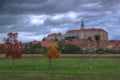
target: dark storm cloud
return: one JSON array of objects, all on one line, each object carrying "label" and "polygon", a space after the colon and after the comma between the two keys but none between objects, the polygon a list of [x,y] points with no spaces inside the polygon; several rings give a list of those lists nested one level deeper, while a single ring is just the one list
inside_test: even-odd
[{"label": "dark storm cloud", "polygon": [[[0,13],[17,14],[27,14],[32,13],[37,14],[41,13],[46,14],[50,14],[63,13],[71,11],[77,11],[90,10],[91,8],[91,7],[95,9],[98,9],[99,7],[99,5],[96,5],[100,3],[98,2],[97,2],[94,0],[88,1],[90,0],[84,0],[86,1],[82,0],[81,1],[79,0],[69,0],[71,1],[67,0],[62,1],[60,0],[28,0],[30,1],[26,0],[6,0],[2,2],[1,0],[1,5],[2,3],[0,10],[1,8],[1,12]],[[92,5],[95,6],[97,7],[92,7]],[[85,5],[87,6],[84,6]]]},{"label": "dark storm cloud", "polygon": [[100,0],[102,1],[94,0],[63,0],[65,1],[61,0],[63,1],[59,0],[11,0],[13,1],[9,0],[2,0],[0,3],[1,4],[0,9],[1,10],[0,13],[11,14],[32,14],[30,13],[37,14],[50,14],[63,13],[71,11],[84,11],[88,10],[86,11],[91,11],[95,12],[99,10],[99,12],[102,12],[108,10],[113,10],[116,5],[119,5],[119,0],[110,0],[112,1],[106,0]]},{"label": "dark storm cloud", "polygon": [[[118,33],[120,33],[120,4],[119,6],[120,0],[0,0],[0,32],[1,34],[0,39],[3,33],[4,34],[5,34],[9,32],[17,32],[21,33],[22,37],[19,39],[23,40],[22,39],[27,41],[27,39],[33,40],[35,39],[39,40],[40,38],[39,36],[47,35],[49,33],[60,32],[64,33],[68,30],[71,29],[79,29],[81,20],[83,19],[87,28],[93,28],[91,27],[98,28],[102,28],[109,32],[109,39],[120,39],[120,37]],[[114,34],[112,33],[114,30]],[[32,35],[32,36],[28,36],[30,35]]]},{"label": "dark storm cloud", "polygon": [[38,13],[40,9],[40,7],[41,9],[43,4],[44,6],[44,3],[48,0],[11,0],[13,1],[9,0],[1,0],[1,4],[3,5],[0,6],[1,12],[0,13],[5,14],[22,14],[27,13],[25,14],[30,13],[34,12],[32,13]]}]

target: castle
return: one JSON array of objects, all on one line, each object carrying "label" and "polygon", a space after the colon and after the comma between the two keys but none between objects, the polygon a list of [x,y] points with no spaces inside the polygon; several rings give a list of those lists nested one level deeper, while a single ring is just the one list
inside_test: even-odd
[{"label": "castle", "polygon": [[98,35],[100,38],[100,40],[108,40],[108,34],[105,30],[101,29],[97,29],[93,28],[89,29],[86,29],[84,25],[84,23],[82,20],[81,24],[81,28],[78,30],[70,30],[66,32],[66,33],[62,35],[61,33],[57,33],[49,34],[48,35],[46,38],[46,40],[52,41],[56,39],[59,40],[68,40],[79,39],[83,40],[81,39],[86,39],[91,38],[91,40],[95,40],[95,35]]},{"label": "castle", "polygon": [[[81,24],[80,29],[76,30],[70,30],[65,33],[66,34],[56,33],[48,34],[46,38],[43,38],[42,42],[41,40],[41,45],[44,46],[48,47],[51,46],[55,46],[59,43],[56,42],[59,41],[64,40],[66,44],[67,43],[73,44],[80,48],[88,49],[92,48],[96,48],[96,46],[99,46],[99,48],[104,49],[119,50],[120,50],[120,40],[108,40],[108,34],[105,30],[101,29],[91,28],[85,28],[84,23],[82,20]],[[95,35],[96,37],[96,35],[99,36],[99,45],[96,38]]]}]

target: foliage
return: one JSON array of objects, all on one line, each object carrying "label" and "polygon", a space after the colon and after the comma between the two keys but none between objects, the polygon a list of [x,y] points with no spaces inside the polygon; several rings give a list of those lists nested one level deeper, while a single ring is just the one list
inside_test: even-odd
[{"label": "foliage", "polygon": [[0,54],[3,53],[2,46],[2,44],[0,44]]},{"label": "foliage", "polygon": [[14,59],[19,58],[22,56],[23,46],[23,44],[20,40],[20,43],[17,39],[18,35],[18,33],[14,33],[10,32],[12,33],[8,33],[8,38],[5,38],[3,39],[4,43],[3,48],[3,52],[7,55],[5,56],[9,56],[12,57],[13,61],[13,65],[14,63]]},{"label": "foliage", "polygon": [[48,49],[47,47],[44,47],[40,48],[36,48],[35,53],[39,54],[43,54],[47,53]]},{"label": "foliage", "polygon": [[65,45],[65,41],[63,40],[59,41],[58,42],[58,48],[57,49],[62,53],[63,50]]},{"label": "foliage", "polygon": [[31,42],[27,44],[25,44],[25,45],[23,53],[26,54],[38,54],[38,52],[36,52],[36,49],[42,48],[41,43],[36,44],[32,44],[32,42]]},{"label": "foliage", "polygon": [[108,53],[113,54],[120,54],[120,50],[113,50],[105,49],[105,51],[103,52],[110,54]]},{"label": "foliage", "polygon": [[115,54],[120,54],[120,50],[110,50],[110,53]]},{"label": "foliage", "polygon": [[80,53],[80,48],[73,44],[63,42],[65,41],[63,40],[64,41],[59,41],[58,44],[58,49],[61,53],[66,54],[75,54]]},{"label": "foliage", "polygon": [[46,57],[49,59],[58,58],[60,56],[60,52],[58,51],[56,47],[50,47],[48,50],[47,54],[46,52]]},{"label": "foliage", "polygon": [[96,53],[101,54],[108,54],[106,53],[113,54],[120,54],[120,50],[115,50],[103,49],[98,49],[96,52]]},{"label": "foliage", "polygon": [[106,53],[107,50],[103,49],[99,49],[95,51],[97,52],[95,53],[102,54]]},{"label": "foliage", "polygon": [[43,37],[42,41],[46,41],[46,37]]},{"label": "foliage", "polygon": [[52,61],[50,61],[54,58],[58,58],[60,56],[60,52],[56,49],[58,48],[54,46],[55,47],[49,47],[48,52],[46,54],[47,59],[48,58],[50,62],[49,66],[53,65],[52,64]]},{"label": "foliage", "polygon": [[47,47],[42,47],[40,42],[37,44],[32,44],[32,42],[31,42],[27,44],[25,44],[25,45],[23,53],[26,54],[43,54],[47,53],[48,49]]},{"label": "foliage", "polygon": [[80,48],[73,44],[65,44],[63,49],[62,52],[62,53],[69,54],[76,54],[80,52]]}]

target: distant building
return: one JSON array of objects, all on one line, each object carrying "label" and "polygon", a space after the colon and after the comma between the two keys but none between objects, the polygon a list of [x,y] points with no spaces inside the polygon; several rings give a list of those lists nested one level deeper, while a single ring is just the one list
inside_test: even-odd
[{"label": "distant building", "polygon": [[49,41],[58,40],[62,40],[62,39],[66,40],[79,39],[85,39],[92,38],[90,39],[95,40],[95,35],[99,35],[100,36],[100,40],[108,40],[108,34],[105,30],[101,29],[94,29],[96,28],[89,29],[85,29],[84,24],[84,23],[82,20],[81,27],[79,30],[70,30],[65,33],[66,34],[61,35],[61,33],[57,33],[49,34],[48,35],[46,38],[46,40],[51,40]]},{"label": "distant building", "polygon": [[42,47],[45,46],[46,47],[57,46],[57,43],[52,41],[41,41],[41,45]]},{"label": "distant building", "polygon": [[120,40],[116,41],[117,40],[102,40],[98,43],[100,44],[96,44],[96,42],[94,41],[90,41],[86,39],[74,39],[71,41],[66,42],[69,43],[70,43],[75,45],[81,48],[83,47],[88,49],[91,48],[95,48],[97,46],[102,49],[116,50],[120,50]]},{"label": "distant building", "polygon": [[92,38],[90,39],[95,40],[95,35],[99,35],[100,36],[100,40],[108,40],[108,34],[105,30],[101,29],[96,29],[94,28],[90,29],[86,29],[84,28],[84,24],[82,20],[81,29],[79,30],[71,30],[67,31],[67,33],[63,35],[64,37],[64,39],[85,39]]},{"label": "distant building", "polygon": [[51,34],[48,34],[48,37],[47,35],[46,40],[52,41],[57,40],[59,41],[63,39],[61,33],[55,33]]},{"label": "distant building", "polygon": [[[63,40],[67,43],[70,43],[75,45],[83,49],[91,49],[91,48],[95,49],[96,47],[99,48],[103,49],[116,50],[120,50],[120,40],[116,41],[117,40],[108,40],[108,34],[105,30],[101,29],[91,28],[92,29],[87,29],[84,27],[84,23],[82,20],[81,25],[79,30],[70,30],[66,32],[66,33],[62,35],[61,33],[57,33],[49,34],[48,35],[45,39],[45,41],[42,41],[42,46],[52,46],[57,45],[56,40],[58,41]],[[99,44],[95,41],[95,37],[97,34],[100,38],[98,39],[100,39]]]}]

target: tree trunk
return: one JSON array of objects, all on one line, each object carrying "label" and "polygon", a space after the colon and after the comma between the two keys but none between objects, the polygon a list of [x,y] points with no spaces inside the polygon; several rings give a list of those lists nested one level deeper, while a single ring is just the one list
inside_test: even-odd
[{"label": "tree trunk", "polygon": [[15,58],[13,56],[13,62],[12,60],[13,64],[13,69],[15,65]]},{"label": "tree trunk", "polygon": [[52,59],[49,59],[49,65],[51,68],[52,64]]},{"label": "tree trunk", "polygon": [[93,68],[93,60],[92,55],[89,60],[89,69],[92,70]]}]

